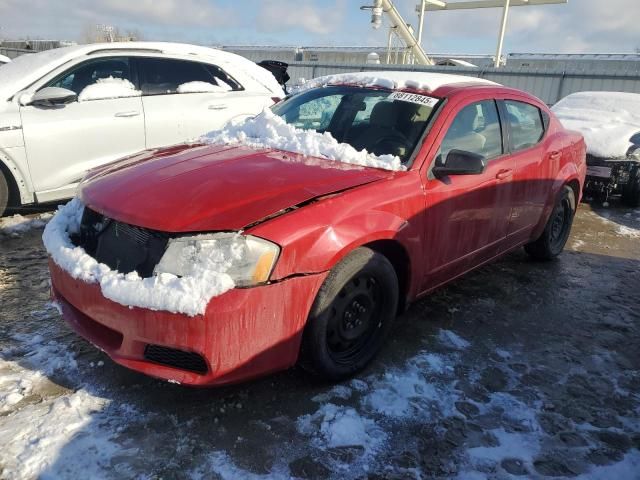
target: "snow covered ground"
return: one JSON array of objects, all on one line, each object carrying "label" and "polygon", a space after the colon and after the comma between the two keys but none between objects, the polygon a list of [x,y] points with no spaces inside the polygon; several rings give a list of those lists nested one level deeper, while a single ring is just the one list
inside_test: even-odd
[{"label": "snow covered ground", "polygon": [[7,217],[0,218],[0,235],[14,236],[18,236],[34,228],[41,228],[53,217],[53,213],[45,213],[28,217],[17,214]]},{"label": "snow covered ground", "polygon": [[151,379],[119,367],[68,329],[48,299],[46,260],[37,229],[25,230],[17,236],[0,236],[0,419],[0,479],[151,478],[235,479],[292,478],[425,478],[491,479],[525,478],[640,479],[640,318],[637,308],[640,292],[631,287],[640,283],[640,248],[636,237],[618,234],[618,227],[640,230],[640,211],[596,210],[581,207],[571,244],[576,244],[555,264],[530,263],[518,252],[432,295],[401,317],[387,347],[372,367],[354,379],[335,386],[318,384],[296,369],[242,386],[210,390],[190,389]]}]

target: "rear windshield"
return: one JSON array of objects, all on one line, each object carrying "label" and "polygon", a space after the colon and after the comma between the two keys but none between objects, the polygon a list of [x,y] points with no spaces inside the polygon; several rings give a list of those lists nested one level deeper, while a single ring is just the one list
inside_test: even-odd
[{"label": "rear windshield", "polygon": [[293,96],[272,107],[272,111],[297,128],[331,134],[339,142],[349,144],[357,150],[365,150],[376,155],[397,155],[405,163],[409,160],[425,130],[432,114],[439,100],[432,97],[385,90],[354,87],[337,86],[312,89]]}]

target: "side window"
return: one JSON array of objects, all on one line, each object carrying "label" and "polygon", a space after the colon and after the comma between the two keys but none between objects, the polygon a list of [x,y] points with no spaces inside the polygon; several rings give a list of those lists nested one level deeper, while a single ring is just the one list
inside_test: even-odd
[{"label": "side window", "polygon": [[143,58],[139,60],[141,80],[141,88],[143,95],[154,95],[184,93],[213,92],[222,92],[242,89],[243,88],[223,71],[215,66],[196,62],[179,60],[155,58]]},{"label": "side window", "polygon": [[497,108],[494,100],[488,100],[466,106],[457,114],[443,140],[438,154],[437,163],[445,164],[448,153],[454,149],[461,150],[481,155],[488,160],[494,159],[503,153],[502,136]]},{"label": "side window", "polygon": [[73,67],[51,81],[44,87],[58,87],[67,89],[73,91],[78,95],[87,87],[96,83],[100,80],[111,78],[125,80],[133,84],[130,65],[129,58],[125,57],[107,57],[89,61]]},{"label": "side window", "polygon": [[517,151],[531,147],[538,143],[544,135],[545,130],[541,111],[535,106],[522,102],[506,100],[505,104],[507,112],[507,120],[510,126],[510,138],[512,150]]}]

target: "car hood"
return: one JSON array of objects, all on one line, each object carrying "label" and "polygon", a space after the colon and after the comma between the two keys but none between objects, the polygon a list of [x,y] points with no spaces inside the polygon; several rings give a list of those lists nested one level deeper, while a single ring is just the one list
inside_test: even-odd
[{"label": "car hood", "polygon": [[323,196],[392,176],[394,172],[368,168],[276,150],[256,150],[241,146],[181,145],[165,149],[143,152],[90,172],[80,186],[78,194],[85,205],[106,216],[130,224],[167,232],[198,232],[242,229],[284,210]]}]

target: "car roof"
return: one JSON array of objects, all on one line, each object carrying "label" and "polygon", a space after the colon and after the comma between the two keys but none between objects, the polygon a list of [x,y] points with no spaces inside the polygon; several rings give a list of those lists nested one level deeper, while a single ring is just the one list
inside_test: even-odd
[{"label": "car roof", "polygon": [[468,84],[490,86],[500,86],[496,83],[479,77],[430,72],[398,71],[387,70],[383,71],[373,71],[346,73],[325,76],[313,79],[306,83],[304,88],[313,88],[322,86],[343,84],[348,85],[355,85],[365,87],[377,87],[393,89],[411,89],[434,93],[442,87],[463,84]]},{"label": "car roof", "polygon": [[209,47],[181,43],[161,42],[113,42],[70,46],[31,54],[24,54],[16,59],[0,72],[0,99],[7,98],[27,87],[58,66],[80,57],[103,53],[107,54],[115,52],[149,53],[159,55],[171,55],[209,61],[218,65],[233,69],[232,75],[237,75],[239,70],[247,75],[254,81],[276,94],[281,94],[282,90],[271,73],[247,59],[236,54]]}]

